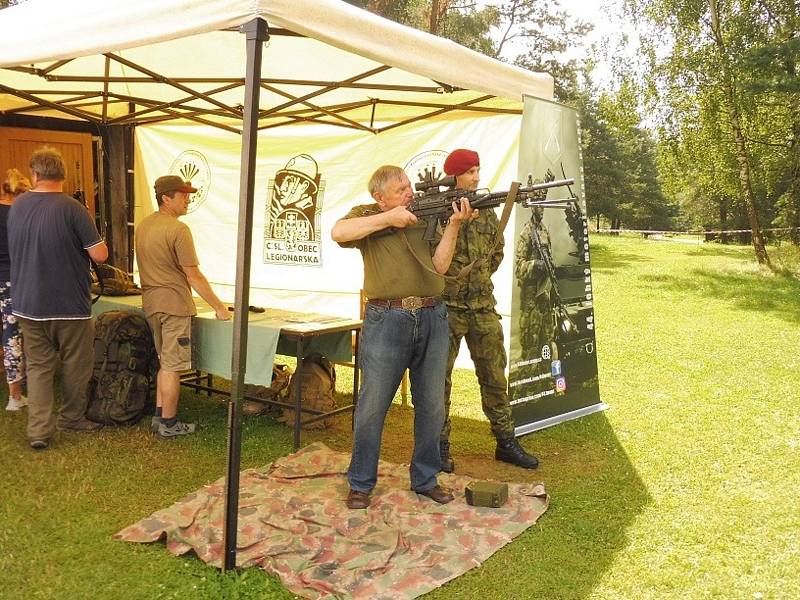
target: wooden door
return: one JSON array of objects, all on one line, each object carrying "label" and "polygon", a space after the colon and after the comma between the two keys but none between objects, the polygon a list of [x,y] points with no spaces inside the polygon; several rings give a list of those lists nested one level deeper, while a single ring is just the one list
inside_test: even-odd
[{"label": "wooden door", "polygon": [[64,192],[71,196],[78,190],[83,191],[86,204],[91,216],[95,218],[95,197],[94,164],[91,133],[83,133],[4,127],[0,127],[0,180],[4,180],[8,168],[16,168],[24,174],[30,177],[29,161],[31,154],[37,149],[46,145],[54,148],[62,154],[66,167],[66,178],[64,184]]}]

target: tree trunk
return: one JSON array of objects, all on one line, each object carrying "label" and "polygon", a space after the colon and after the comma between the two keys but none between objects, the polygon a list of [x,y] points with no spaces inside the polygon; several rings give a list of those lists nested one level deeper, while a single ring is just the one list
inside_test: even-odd
[{"label": "tree trunk", "polygon": [[450,0],[432,0],[431,5],[429,28],[429,33],[436,35],[440,34],[441,23],[445,14],[449,7]]},{"label": "tree trunk", "polygon": [[764,243],[758,222],[752,185],[752,174],[751,163],[742,129],[740,116],[736,101],[736,92],[735,85],[726,53],[726,49],[720,26],[719,15],[717,0],[709,0],[709,5],[711,16],[711,27],[721,65],[721,80],[729,123],[734,135],[736,151],[736,157],[739,168],[739,176],[740,188],[744,201],[750,226],[752,231],[752,242],[758,262],[772,268]]}]

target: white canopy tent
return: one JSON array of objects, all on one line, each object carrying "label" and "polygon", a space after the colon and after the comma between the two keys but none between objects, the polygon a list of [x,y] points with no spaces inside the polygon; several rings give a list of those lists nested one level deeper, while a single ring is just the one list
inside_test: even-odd
[{"label": "white canopy tent", "polygon": [[[321,149],[335,143],[342,154],[330,157],[328,169],[342,169],[342,181],[360,181],[361,189],[370,171],[383,162],[399,162],[412,151],[472,146],[482,150],[484,185],[506,185],[518,174],[515,162],[523,94],[552,99],[553,79],[493,60],[449,41],[396,24],[336,0],[90,0],[75,3],[59,0],[32,0],[0,11],[0,118],[21,115],[76,119],[96,124],[98,131],[117,125],[136,125],[138,143],[136,162],[137,217],[154,208],[146,203],[151,182],[169,165],[153,158],[160,146],[179,144],[163,154],[173,158],[187,136],[204,141],[206,151],[219,153],[228,198],[234,197],[238,177],[238,218],[229,219],[237,234],[218,240],[205,257],[199,247],[202,267],[210,263],[213,281],[234,291],[236,299],[233,382],[230,423],[225,568],[235,565],[240,398],[247,336],[247,312],[239,309],[249,304],[254,207],[268,183],[256,181],[258,169],[283,165],[313,138]],[[341,279],[352,292],[360,271],[342,260],[358,261],[352,250],[349,259],[328,260],[322,272],[343,273],[342,277],[303,273],[304,291],[336,292],[330,281]],[[236,249],[236,278],[214,267],[214,256],[229,240]],[[355,184],[330,191],[352,206]],[[333,202],[323,231],[345,212],[343,205]],[[263,276],[285,284],[284,271],[263,271]],[[228,159],[231,147],[241,151],[239,168]],[[208,219],[191,222],[193,230],[208,226]],[[256,145],[283,148],[270,155]],[[319,289],[307,285],[310,278],[321,282]]]}]

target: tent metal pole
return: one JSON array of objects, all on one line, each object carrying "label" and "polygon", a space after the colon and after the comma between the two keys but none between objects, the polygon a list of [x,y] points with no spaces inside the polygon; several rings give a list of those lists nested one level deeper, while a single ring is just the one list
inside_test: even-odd
[{"label": "tent metal pole", "polygon": [[241,407],[247,350],[251,251],[257,141],[261,67],[263,44],[269,37],[267,22],[257,18],[242,26],[242,30],[246,35],[247,56],[241,152],[241,166],[238,225],[236,282],[232,348],[231,393],[228,414],[228,453],[225,492],[225,518],[223,538],[224,552],[224,570],[230,570],[236,567],[240,458],[241,450]]}]

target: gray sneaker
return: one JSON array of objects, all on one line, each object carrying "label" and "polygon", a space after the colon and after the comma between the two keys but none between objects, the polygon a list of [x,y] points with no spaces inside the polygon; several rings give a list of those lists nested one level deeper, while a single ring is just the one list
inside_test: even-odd
[{"label": "gray sneaker", "polygon": [[196,426],[195,424],[187,423],[181,421],[177,421],[172,427],[168,427],[164,422],[159,423],[158,429],[156,435],[161,438],[165,439],[183,435],[191,434],[195,432]]},{"label": "gray sneaker", "polygon": [[47,449],[49,445],[49,441],[44,439],[36,439],[29,442],[30,447],[35,450],[42,450]]}]

